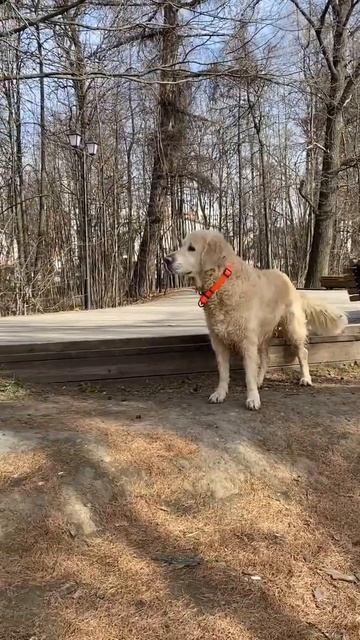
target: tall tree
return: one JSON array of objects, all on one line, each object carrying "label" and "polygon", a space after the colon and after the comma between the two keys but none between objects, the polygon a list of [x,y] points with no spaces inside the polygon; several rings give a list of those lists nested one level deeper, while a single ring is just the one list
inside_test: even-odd
[{"label": "tall tree", "polygon": [[323,97],[325,114],[322,161],[318,199],[314,204],[315,218],[313,236],[305,282],[305,287],[319,287],[321,276],[328,273],[336,212],[336,201],[339,172],[342,166],[341,149],[341,139],[343,128],[343,110],[346,103],[351,98],[355,83],[360,75],[360,62],[350,58],[351,50],[349,40],[356,32],[355,28],[352,32],[349,27],[359,0],[323,0],[320,14],[317,18],[301,4],[299,0],[290,0],[311,27],[319,45],[327,71],[327,86]]},{"label": "tall tree", "polygon": [[175,4],[168,2],[163,2],[163,32],[161,38],[161,49],[160,60],[161,68],[158,89],[158,120],[157,129],[154,136],[153,164],[150,191],[143,234],[141,240],[137,259],[130,285],[130,295],[134,297],[143,296],[149,292],[155,275],[155,265],[161,230],[166,208],[166,199],[168,194],[169,176],[174,169],[174,157],[177,150],[176,143],[181,144],[177,137],[177,126],[179,118],[179,107],[178,102],[181,86],[176,83],[177,74],[175,70],[180,42],[178,17],[180,12]]}]

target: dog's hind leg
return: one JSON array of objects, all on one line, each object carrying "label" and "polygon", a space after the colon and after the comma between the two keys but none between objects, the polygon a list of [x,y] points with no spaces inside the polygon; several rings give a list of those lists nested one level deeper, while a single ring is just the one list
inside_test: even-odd
[{"label": "dog's hind leg", "polygon": [[217,362],[219,377],[218,385],[215,391],[210,395],[209,400],[212,403],[222,403],[227,396],[230,377],[230,351],[220,338],[219,338],[214,334],[210,333],[210,337],[213,350],[214,350]]},{"label": "dog's hind leg", "polygon": [[307,337],[307,328],[305,315],[302,309],[296,305],[295,308],[290,310],[286,315],[285,322],[286,320],[286,327],[289,338],[296,348],[301,371],[300,385],[307,386],[311,386],[312,382],[309,370],[308,359],[308,352],[306,347]]},{"label": "dog's hind leg", "polygon": [[251,410],[257,410],[261,407],[260,395],[259,397],[257,378],[258,380],[258,371],[259,359],[258,346],[256,342],[247,340],[243,346],[243,357],[245,372],[247,396],[246,403],[246,407]]},{"label": "dog's hind leg", "polygon": [[258,389],[262,387],[267,370],[268,366],[269,356],[268,349],[269,351],[269,340],[264,340],[259,346],[259,368],[257,378]]}]

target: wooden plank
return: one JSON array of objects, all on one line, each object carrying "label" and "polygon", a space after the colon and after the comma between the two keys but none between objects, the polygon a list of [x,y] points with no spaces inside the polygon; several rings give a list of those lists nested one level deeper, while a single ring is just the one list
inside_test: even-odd
[{"label": "wooden plank", "polygon": [[92,340],[70,341],[35,343],[0,344],[0,357],[7,354],[26,353],[32,354],[43,353],[50,353],[57,354],[72,351],[88,351],[89,349],[100,350],[117,348],[121,345],[125,348],[129,348],[146,347],[154,345],[160,345],[166,342],[166,344],[180,344],[188,342],[202,342],[207,336],[206,330],[202,333],[195,333],[191,335],[168,336],[164,337],[160,336],[128,338],[119,338]]},{"label": "wooden plank", "polygon": [[[53,350],[44,351],[40,348],[44,345],[38,345],[40,350],[32,352],[12,351],[3,353],[0,346],[0,368],[3,363],[14,362],[24,363],[29,362],[44,362],[50,360],[72,360],[92,358],[121,357],[127,355],[136,356],[144,353],[151,354],[182,351],[189,351],[200,346],[209,344],[209,338],[207,334],[180,337],[176,342],[173,338],[152,341],[147,339],[145,345],[143,341],[132,341],[131,346],[123,346],[129,342],[125,340],[111,341],[111,345],[106,345],[107,341],[95,342],[95,349],[93,342],[86,343],[89,348],[85,349],[83,344],[79,345],[83,348],[75,349],[69,342],[70,350],[63,349],[57,352]],[[348,332],[338,336],[330,336],[326,337],[316,336],[311,336],[308,342],[313,343],[325,342],[329,343],[336,342],[347,342],[359,339],[360,325],[349,325]],[[283,338],[274,338],[271,342],[272,346],[288,344]]]},{"label": "wooden plank", "polygon": [[62,361],[71,360],[71,361],[91,359],[121,358],[125,356],[137,357],[144,354],[150,356],[154,354],[169,353],[175,353],[181,351],[189,351],[207,346],[209,342],[208,336],[204,335],[202,341],[192,341],[191,338],[186,343],[172,344],[165,343],[157,345],[152,345],[141,347],[127,348],[123,348],[120,341],[116,347],[110,348],[81,350],[77,351],[64,351],[59,353],[53,352],[23,353],[15,353],[0,355],[0,364],[11,362],[26,363],[30,362],[39,363],[53,362]]},{"label": "wooden plank", "polygon": [[357,325],[348,325],[345,329],[342,335],[348,336],[352,335],[353,336],[358,336],[360,333],[360,326],[359,324]]},{"label": "wooden plank", "polygon": [[324,276],[320,279],[322,286],[335,285],[335,286],[339,285],[347,285],[349,282],[350,284],[355,281],[355,277],[352,273],[351,275],[345,274],[347,275],[333,276]]},{"label": "wooden plank", "polygon": [[333,280],[325,281],[322,282],[323,286],[327,289],[334,290],[341,290],[346,289],[346,290],[350,287],[356,286],[356,282],[355,279],[349,279],[347,280],[337,281]]},{"label": "wooden plank", "polygon": [[[79,358],[75,360],[64,359],[33,362],[22,362],[4,363],[1,375],[14,376],[25,381],[45,383],[52,382],[70,382],[152,376],[195,373],[215,371],[216,367],[214,355],[208,342],[184,349],[162,351],[150,354],[145,350],[141,353],[126,353],[119,357],[112,354],[101,357]],[[314,363],[335,363],[360,360],[360,338],[346,341],[315,342],[309,345],[309,362]],[[270,350],[270,366],[275,367],[290,366],[296,364],[296,356],[293,348],[282,344],[274,344]],[[242,364],[239,359],[233,358],[232,365],[234,369],[242,369]]]},{"label": "wooden plank", "polygon": [[134,356],[127,355],[120,359],[112,357],[79,359],[71,365],[68,360],[48,361],[41,366],[37,362],[35,367],[30,364],[23,366],[19,363],[14,363],[8,368],[3,370],[2,375],[11,375],[21,380],[44,383],[49,382],[71,382],[107,379],[116,379],[185,373],[195,371],[210,371],[214,369],[214,356],[209,345],[204,345],[203,349],[199,347],[195,350],[161,354],[145,354]]},{"label": "wooden plank", "polygon": [[[315,364],[318,363],[337,363],[357,360],[360,356],[360,340],[341,343],[333,343],[319,342],[315,344],[309,345],[309,363]],[[275,349],[271,349],[270,354],[270,366],[279,367],[293,365],[297,363],[296,355],[292,347],[282,346]]]}]

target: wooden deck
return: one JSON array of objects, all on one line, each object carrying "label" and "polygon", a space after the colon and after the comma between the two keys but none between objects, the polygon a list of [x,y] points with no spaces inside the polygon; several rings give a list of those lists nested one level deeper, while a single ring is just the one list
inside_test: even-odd
[{"label": "wooden deck", "polygon": [[[64,382],[206,372],[216,370],[215,360],[210,347],[202,309],[197,308],[197,295],[190,290],[182,290],[156,299],[151,302],[114,309],[92,311],[68,312],[22,317],[0,318],[0,375],[17,377],[22,380],[37,382]],[[311,363],[355,361],[360,359],[360,306],[349,302],[346,292],[321,292],[321,298],[336,304],[348,313],[350,324],[344,335],[336,338],[311,338],[309,356]],[[280,339],[274,339],[271,348],[271,367],[292,366],[296,361],[293,349]],[[241,369],[243,363],[235,358],[232,367]],[[319,296],[315,291],[308,294]]]}]

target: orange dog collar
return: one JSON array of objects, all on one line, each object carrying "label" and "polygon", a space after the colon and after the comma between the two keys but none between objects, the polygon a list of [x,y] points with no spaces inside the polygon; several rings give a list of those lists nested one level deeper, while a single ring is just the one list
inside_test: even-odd
[{"label": "orange dog collar", "polygon": [[210,288],[206,291],[201,294],[198,303],[199,307],[203,307],[207,304],[209,300],[225,283],[232,274],[232,269],[230,266],[226,266],[224,270],[220,276]]}]

